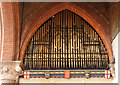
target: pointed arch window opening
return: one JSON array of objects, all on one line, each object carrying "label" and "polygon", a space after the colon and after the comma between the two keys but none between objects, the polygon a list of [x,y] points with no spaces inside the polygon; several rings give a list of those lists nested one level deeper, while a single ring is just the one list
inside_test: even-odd
[{"label": "pointed arch window opening", "polygon": [[106,48],[105,47],[103,42],[98,33],[94,30],[90,24],[86,22],[83,18],[72,12],[66,9],[56,14],[50,18],[44,23],[40,26],[33,36],[26,50],[26,51],[23,63],[24,65],[24,69],[26,70],[33,69],[47,69],[51,70],[60,69],[66,70],[75,69],[108,69],[109,59]]}]

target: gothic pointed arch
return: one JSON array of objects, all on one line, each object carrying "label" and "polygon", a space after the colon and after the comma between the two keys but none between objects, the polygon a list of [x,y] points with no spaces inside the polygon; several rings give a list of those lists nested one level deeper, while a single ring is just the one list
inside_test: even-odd
[{"label": "gothic pointed arch", "polygon": [[91,69],[106,69],[108,68],[109,60],[108,54],[103,42],[98,33],[92,28],[90,24],[83,19],[83,18],[69,10],[65,9],[65,10],[59,12],[51,17],[40,26],[33,36],[27,47],[23,61],[23,63],[25,67],[25,69]]},{"label": "gothic pointed arch", "polygon": [[[42,18],[38,18],[34,23],[29,22],[27,23],[32,25],[26,25],[25,28],[30,28],[30,29],[26,35],[26,37],[22,40],[24,40],[21,47],[20,58],[20,59],[22,62],[25,55],[25,50],[26,50],[28,45],[30,41],[32,36],[34,35],[37,30],[44,22],[55,14],[63,10],[67,9],[77,14],[87,21],[96,31],[99,35],[103,41],[103,42],[105,45],[105,47],[107,51],[109,58],[110,62],[112,62],[113,55],[112,52],[110,39],[106,34],[105,30],[104,30],[107,26],[103,24],[99,24],[99,20],[98,22],[93,16],[89,15],[90,14],[83,9],[79,8],[78,9],[75,5],[68,3],[65,3],[61,4],[56,7],[55,7],[47,12],[46,13]],[[38,16],[39,15],[39,11],[36,15]]]}]

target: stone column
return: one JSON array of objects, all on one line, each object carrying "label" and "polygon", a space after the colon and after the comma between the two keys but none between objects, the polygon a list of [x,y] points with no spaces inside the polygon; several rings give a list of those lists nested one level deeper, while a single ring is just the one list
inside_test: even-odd
[{"label": "stone column", "polygon": [[[20,65],[20,61],[1,61],[0,64],[0,85],[3,83],[8,83],[8,84],[11,83],[18,83],[19,75],[22,74],[22,70],[20,66],[18,65]],[[4,85],[5,84],[3,84],[3,85]]]}]

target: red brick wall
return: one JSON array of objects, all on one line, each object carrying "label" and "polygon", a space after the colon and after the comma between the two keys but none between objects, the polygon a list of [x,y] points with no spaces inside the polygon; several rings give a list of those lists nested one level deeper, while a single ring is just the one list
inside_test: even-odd
[{"label": "red brick wall", "polygon": [[114,39],[114,38],[118,33],[118,3],[109,3],[109,10],[110,20],[111,34],[112,39]]},{"label": "red brick wall", "polygon": [[13,10],[14,6],[13,8],[13,3],[3,3],[1,4],[1,8],[2,14],[1,12],[2,18],[2,50],[1,57],[2,55],[2,60],[12,60],[15,54],[15,28],[14,17]]},{"label": "red brick wall", "polygon": [[1,2],[1,12],[2,20],[1,18],[2,24],[1,22],[2,26],[2,38],[1,43],[2,41],[1,48],[2,52],[1,50],[1,56],[3,61],[6,60],[15,60],[15,58],[18,53],[19,47],[18,49],[19,45],[19,38],[20,30],[19,32],[20,27],[20,23],[19,10],[19,4],[17,3],[5,2]]},{"label": "red brick wall", "polygon": [[20,49],[19,50],[20,46],[19,48],[20,40],[20,35],[21,27],[22,13],[22,3],[15,3],[15,12],[14,10],[15,18],[15,22],[16,26],[15,24],[16,32],[15,44],[16,42],[15,46],[16,44],[15,49],[16,50],[14,60],[18,60],[19,53]]}]

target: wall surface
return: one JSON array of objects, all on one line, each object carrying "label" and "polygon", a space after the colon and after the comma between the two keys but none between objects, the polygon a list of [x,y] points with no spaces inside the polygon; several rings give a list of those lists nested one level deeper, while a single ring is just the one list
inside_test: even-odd
[{"label": "wall surface", "polygon": [[1,39],[0,50],[1,48],[0,55],[1,58],[0,59],[4,61],[16,60],[16,56],[18,56],[19,52],[19,43],[20,37],[19,39],[20,35],[20,30],[19,32],[21,23],[20,16],[20,10],[19,12],[20,8],[20,4],[19,6],[20,3],[16,2],[17,3],[9,2],[0,2],[1,14],[0,12],[1,16],[1,26],[2,24],[1,33]]},{"label": "wall surface", "polygon": [[111,34],[112,40],[117,36],[118,32],[118,3],[109,3],[109,14],[110,20]]},{"label": "wall surface", "polygon": [[120,31],[114,39],[112,43],[113,55],[115,59],[115,77],[114,82],[116,82],[117,84],[118,80],[118,70],[119,72],[118,67],[118,61],[119,63],[118,58],[119,46],[120,33]]},{"label": "wall surface", "polygon": [[15,20],[14,13],[14,9],[13,11],[14,8],[13,3],[1,3],[1,14],[2,18],[1,16],[2,26],[2,35],[1,33],[2,37],[2,41],[1,52],[1,60],[12,60],[15,56],[15,25],[14,21],[15,23],[14,18]]}]

